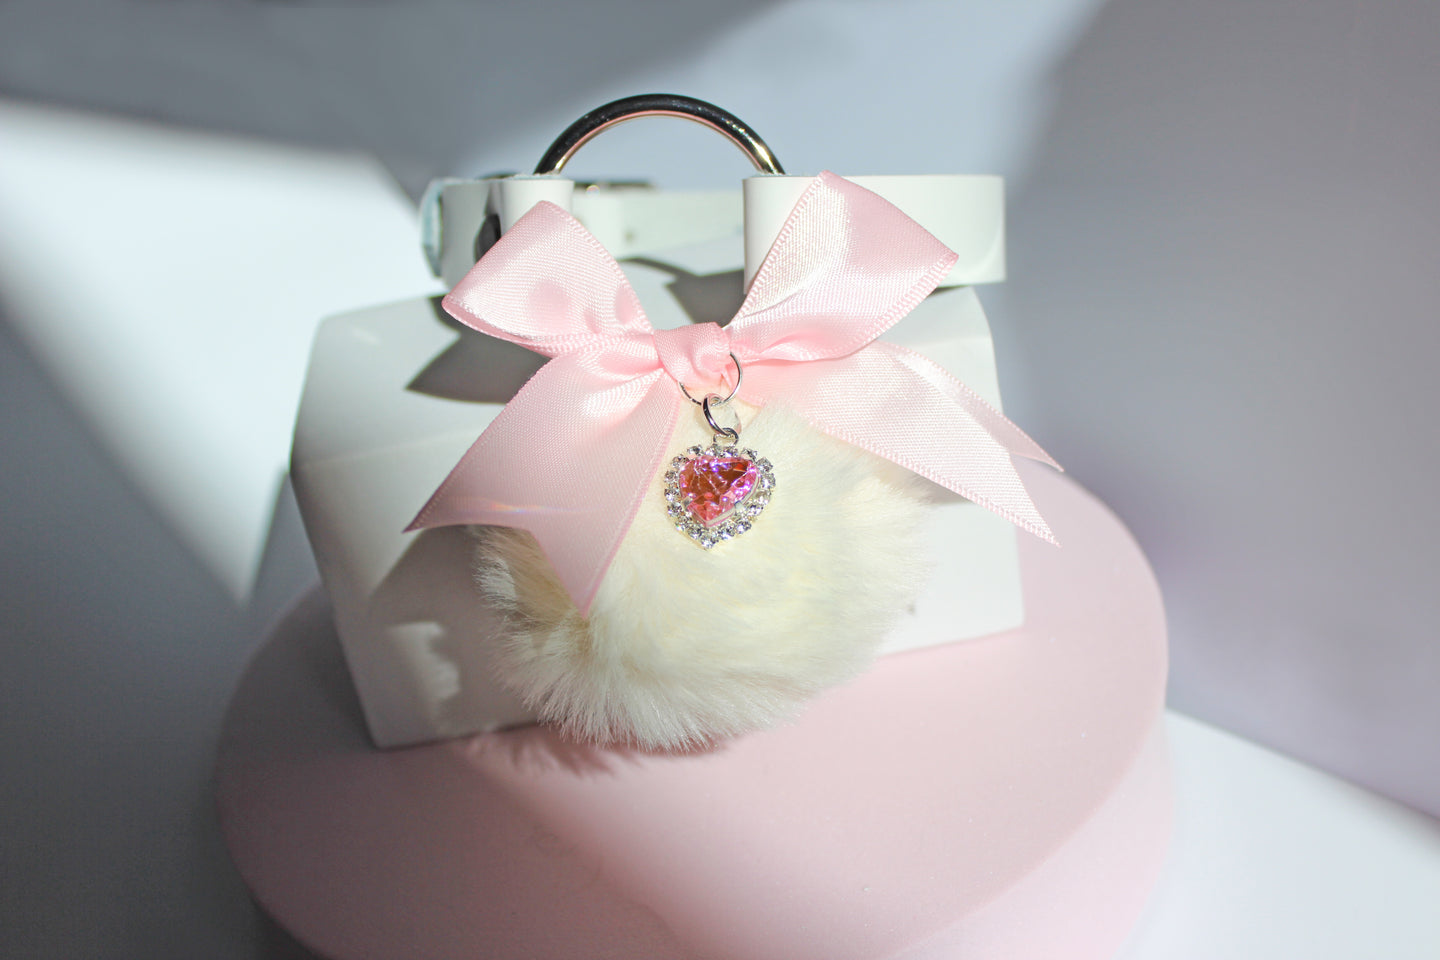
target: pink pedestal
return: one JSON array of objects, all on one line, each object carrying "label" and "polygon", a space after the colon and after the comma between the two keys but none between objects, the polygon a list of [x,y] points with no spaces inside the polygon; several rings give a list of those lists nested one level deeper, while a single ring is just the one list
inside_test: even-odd
[{"label": "pink pedestal", "polygon": [[323,599],[309,597],[278,627],[244,676],[227,718],[219,756],[219,804],[227,842],[257,901],[315,951],[337,958],[783,958],[797,960],[1106,957],[1119,948],[1158,874],[1169,832],[1170,786],[1160,725],[1166,658],[1163,612],[1154,576],[1126,530],[1101,504],[1063,477],[1031,468],[1025,477],[1065,548],[1024,540],[1022,558],[1029,621],[1022,630],[884,659],[864,677],[817,700],[798,723],[702,754],[657,756],[575,745],[537,727],[382,753],[369,746]]}]

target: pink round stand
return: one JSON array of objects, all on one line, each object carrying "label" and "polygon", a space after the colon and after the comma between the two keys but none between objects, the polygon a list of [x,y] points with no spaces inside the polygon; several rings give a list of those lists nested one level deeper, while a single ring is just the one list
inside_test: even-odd
[{"label": "pink round stand", "polygon": [[311,949],[339,960],[411,958],[756,958],[798,960],[1108,957],[1121,945],[1159,871],[1169,833],[1170,786],[1160,725],[1166,663],[1164,619],[1158,589],[1142,554],[1119,521],[1076,484],[1046,471],[1026,470],[1027,483],[1065,546],[1059,550],[1021,538],[1028,625],[1017,631],[885,658],[861,679],[817,699],[798,723],[700,754],[654,755],[576,745],[536,727],[381,753],[369,745],[324,600],[312,594],[281,623],[250,665],[229,710],[219,754],[219,806],[230,851],[260,904]]}]

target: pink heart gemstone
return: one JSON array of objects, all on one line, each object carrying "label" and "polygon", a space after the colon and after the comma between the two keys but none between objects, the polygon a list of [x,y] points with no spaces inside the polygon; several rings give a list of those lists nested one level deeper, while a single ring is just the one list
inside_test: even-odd
[{"label": "pink heart gemstone", "polygon": [[679,485],[686,507],[692,515],[707,527],[714,525],[725,518],[753,490],[758,478],[758,469],[755,463],[745,458],[702,455],[686,462],[680,472]]}]

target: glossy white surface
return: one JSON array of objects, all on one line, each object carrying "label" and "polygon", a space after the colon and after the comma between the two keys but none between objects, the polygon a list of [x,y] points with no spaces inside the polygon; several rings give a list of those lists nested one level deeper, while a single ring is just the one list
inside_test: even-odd
[{"label": "glossy white surface", "polygon": [[1411,810],[1172,711],[1168,725],[1176,790],[1173,846],[1162,879],[1133,936],[1115,960],[1243,960],[1384,958],[1388,960],[1431,960],[1440,955],[1440,824]]}]

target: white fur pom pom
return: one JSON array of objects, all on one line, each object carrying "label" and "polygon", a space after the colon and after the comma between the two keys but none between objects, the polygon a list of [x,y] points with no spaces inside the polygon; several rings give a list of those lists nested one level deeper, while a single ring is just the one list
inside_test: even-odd
[{"label": "white fur pom pom", "polygon": [[[771,406],[753,416],[739,404],[745,423],[742,444],[772,461],[777,484],[772,499],[749,532],[705,550],[676,529],[666,513],[661,480],[657,476],[597,593],[589,617],[582,617],[527,531],[480,527],[477,558],[480,585],[490,602],[506,614],[506,630],[496,654],[501,677],[545,720],[584,740],[628,742],[645,748],[686,748],[766,727],[794,715],[808,697],[865,669],[895,619],[914,602],[926,573],[918,539],[927,504],[922,482],[889,462],[820,433],[792,412]],[[674,452],[711,440],[702,420],[685,414],[673,440]]]}]

